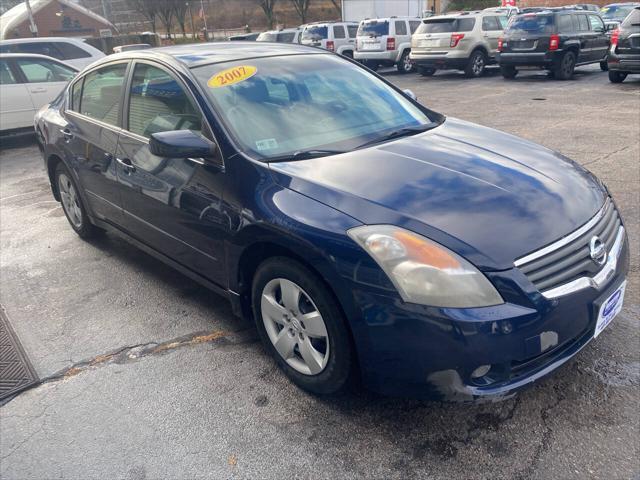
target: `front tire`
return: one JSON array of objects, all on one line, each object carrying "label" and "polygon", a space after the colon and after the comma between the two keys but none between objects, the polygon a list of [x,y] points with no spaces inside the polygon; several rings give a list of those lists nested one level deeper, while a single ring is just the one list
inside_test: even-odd
[{"label": "front tire", "polygon": [[263,343],[278,365],[297,386],[314,394],[327,395],[336,393],[346,388],[352,382],[355,362],[349,332],[343,315],[332,294],[319,277],[297,261],[283,257],[275,257],[267,260],[259,266],[252,283],[252,306],[258,332]]},{"label": "front tire", "polygon": [[69,170],[63,162],[59,162],[56,167],[55,172],[55,184],[60,195],[61,202],[66,218],[73,229],[81,238],[86,239],[94,238],[104,231],[93,225],[90,221],[87,213],[87,209],[79,193],[79,189],[74,179]]},{"label": "front tire", "polygon": [[609,70],[608,74],[610,82],[613,83],[621,83],[626,79],[627,75],[627,73],[616,71]]},{"label": "front tire", "polygon": [[405,50],[401,57],[401,58],[397,65],[397,69],[399,73],[406,74],[411,72],[414,70],[414,66],[409,57],[410,52],[409,50]]},{"label": "front tire", "polygon": [[502,76],[506,79],[513,79],[517,76],[518,72],[516,68],[512,66],[501,66],[500,69]]},{"label": "front tire", "polygon": [[486,56],[483,51],[479,50],[472,52],[464,71],[467,78],[476,78],[481,76],[484,72],[486,65]]},{"label": "front tire", "polygon": [[571,51],[567,51],[561,58],[558,62],[554,69],[554,75],[557,80],[570,80],[573,76],[576,61],[576,57],[575,53]]}]

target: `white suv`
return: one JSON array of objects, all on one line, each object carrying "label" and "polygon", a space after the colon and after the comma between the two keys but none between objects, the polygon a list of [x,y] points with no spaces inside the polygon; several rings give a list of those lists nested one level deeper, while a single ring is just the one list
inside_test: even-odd
[{"label": "white suv", "polygon": [[358,22],[317,22],[315,23],[307,24],[304,28],[301,35],[301,44],[320,47],[328,50],[348,57],[353,58],[355,47],[355,41],[358,29]]},{"label": "white suv", "polygon": [[360,22],[357,34],[354,58],[361,61],[367,66],[374,70],[381,66],[389,66],[396,65],[399,72],[407,73],[413,70],[413,65],[409,57],[411,46],[411,34],[421,25],[421,19],[416,17],[390,17],[386,18],[366,19]]},{"label": "white suv", "polygon": [[73,38],[55,37],[42,37],[38,38],[29,38],[13,39],[0,41],[0,53],[40,54],[60,60],[80,70],[105,56],[104,53],[81,40]]},{"label": "white suv", "polygon": [[261,42],[291,43],[300,43],[300,35],[302,30],[299,28],[290,28],[286,29],[267,31],[263,32],[258,35],[256,41]]}]

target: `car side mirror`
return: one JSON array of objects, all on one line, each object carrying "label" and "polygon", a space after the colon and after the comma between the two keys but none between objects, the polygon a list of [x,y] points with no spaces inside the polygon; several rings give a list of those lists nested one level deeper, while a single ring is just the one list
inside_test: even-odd
[{"label": "car side mirror", "polygon": [[198,160],[202,159],[202,163],[221,166],[220,153],[218,145],[197,132],[190,130],[176,130],[155,133],[151,135],[149,143],[149,149],[152,154],[167,158],[189,158]]},{"label": "car side mirror", "polygon": [[405,89],[404,91],[403,89],[403,93],[410,98],[415,101],[417,101],[417,97],[413,91],[409,89]]}]

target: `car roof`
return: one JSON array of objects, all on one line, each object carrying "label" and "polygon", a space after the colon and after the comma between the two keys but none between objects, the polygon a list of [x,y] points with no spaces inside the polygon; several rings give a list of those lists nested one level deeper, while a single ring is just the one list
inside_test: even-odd
[{"label": "car roof", "polygon": [[398,20],[420,20],[421,18],[422,17],[402,16],[392,16],[390,17],[386,17],[366,18],[361,21],[362,22],[381,21]]},{"label": "car roof", "polygon": [[29,38],[21,38],[0,40],[0,44],[9,44],[28,43],[59,42],[63,42],[76,43],[87,44],[81,39],[66,37],[31,37]]},{"label": "car roof", "polygon": [[223,42],[210,42],[198,44],[188,44],[132,51],[109,55],[95,65],[118,59],[156,59],[168,61],[175,61],[189,68],[210,64],[242,60],[247,59],[289,55],[312,54],[328,54],[327,50],[291,43],[259,42],[231,41]]},{"label": "car roof", "polygon": [[51,61],[62,64],[74,70],[78,71],[77,68],[65,62],[55,58],[48,56],[39,54],[21,53],[0,53],[0,59],[25,58],[43,59]]},{"label": "car roof", "polygon": [[282,33],[286,33],[295,32],[303,29],[300,27],[297,27],[293,28],[286,28],[278,30],[277,29],[265,31],[260,33],[275,33],[273,34]]}]

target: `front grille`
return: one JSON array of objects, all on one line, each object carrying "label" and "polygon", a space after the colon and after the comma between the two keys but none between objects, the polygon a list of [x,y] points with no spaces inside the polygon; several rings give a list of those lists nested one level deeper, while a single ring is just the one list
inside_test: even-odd
[{"label": "front grille", "polygon": [[608,253],[610,251],[615,241],[618,230],[621,225],[621,220],[612,200],[608,197],[601,211],[597,214],[593,223],[587,230],[566,244],[560,240],[558,248],[549,250],[549,246],[541,250],[542,255],[531,254],[516,262],[516,265],[536,287],[541,292],[552,289],[581,277],[592,277],[603,267],[596,264],[591,258],[589,244],[592,237],[597,235],[605,244]]}]

